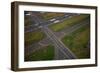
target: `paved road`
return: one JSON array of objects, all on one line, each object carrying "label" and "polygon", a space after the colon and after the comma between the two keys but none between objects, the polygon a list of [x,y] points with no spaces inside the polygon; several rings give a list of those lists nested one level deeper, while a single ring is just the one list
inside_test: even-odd
[{"label": "paved road", "polygon": [[[65,29],[59,32],[63,32],[66,36],[67,35],[71,33],[82,27],[83,26],[91,24],[90,23],[88,19],[87,19],[83,21],[77,24],[76,24],[69,28]],[[64,35],[63,34],[63,36],[64,36]]]},{"label": "paved road", "polygon": [[[32,16],[37,19],[38,21],[36,22],[42,26],[42,29],[44,30],[45,33],[48,35],[49,35],[48,37],[53,36],[53,38],[49,38],[54,40],[52,40],[57,48],[59,48],[59,50],[61,50],[63,54],[61,56],[67,56],[65,58],[70,58],[70,59],[73,59],[77,57],[69,49],[66,48],[66,46],[55,35],[47,26],[51,24],[53,24],[53,21],[47,21],[47,22],[45,22],[42,19],[38,18],[38,16]],[[57,17],[55,19],[57,19],[58,20],[59,19],[61,23],[64,20],[67,18],[68,19],[69,17],[72,17],[68,15],[67,16],[65,15],[64,17],[60,17],[59,18]],[[47,34],[46,32],[48,32]],[[49,30],[47,31],[47,30]],[[31,29],[30,29],[31,30]],[[46,31],[46,32],[45,32]],[[49,33],[49,34],[48,34]]]},{"label": "paved road", "polygon": [[63,54],[60,56],[64,55],[62,56],[66,56],[67,59],[73,59],[78,58],[64,45],[55,35],[47,26],[43,26],[42,29],[52,41],[55,45]]},{"label": "paved road", "polygon": [[[35,16],[36,19],[38,20],[37,22],[40,25],[37,27],[42,26],[42,29],[53,43],[56,48],[55,47],[56,51],[59,50],[60,52],[57,52],[61,54],[60,54],[58,59],[61,59],[62,58],[62,59],[75,59],[75,58],[78,58],[55,36],[55,34],[52,32],[53,31],[48,28],[48,25],[50,25],[53,24],[53,21],[48,20],[48,21],[44,21],[42,19],[38,18],[38,16]],[[63,20],[70,18],[71,16],[67,16],[65,15],[64,17],[60,17],[58,18],[58,17],[54,19],[60,20],[61,23]],[[28,29],[28,30],[25,29],[26,31],[25,32],[30,32],[33,31],[33,28],[32,29]],[[76,27],[75,27],[69,30],[71,30],[73,29],[73,32]],[[34,18],[34,17],[33,17]],[[33,26],[32,26],[33,27]],[[68,31],[68,30],[67,31]],[[61,52],[61,53],[60,52]],[[57,54],[57,53],[56,53]]]},{"label": "paved road", "polygon": [[[65,33],[65,35],[63,34],[62,36],[68,35],[78,29],[81,28],[81,27],[86,25],[89,24],[89,20],[84,20],[84,21],[78,24],[72,25],[74,26],[67,28],[69,29],[65,29],[61,31],[59,31]],[[59,57],[60,56],[58,55],[62,52],[56,52],[60,50],[57,49],[58,47],[59,46],[55,46],[56,49],[55,50],[56,50],[55,55],[55,59],[65,59],[64,54],[63,54]],[[34,44],[33,44],[26,48],[27,50],[27,52],[31,52],[35,50],[37,50],[32,48],[33,46],[34,48]],[[49,37],[48,40],[46,37],[46,39],[49,43],[51,41],[53,43],[51,39],[50,41]],[[59,39],[57,35],[55,36]],[[47,31],[46,29],[44,32]],[[56,53],[60,53],[58,54]],[[47,26],[46,25],[46,27],[47,27]],[[53,32],[52,31],[52,33],[53,33]],[[55,34],[54,33],[54,35],[55,35]],[[42,41],[41,40],[41,42],[42,42]],[[47,42],[46,41],[46,43],[47,43]],[[56,44],[55,43],[55,45],[56,45]],[[39,48],[39,45],[38,46]],[[62,56],[62,57],[61,58],[61,56]],[[67,57],[66,56],[66,58],[67,58]]]},{"label": "paved road", "polygon": [[[25,33],[34,31],[40,28],[38,27],[40,26],[45,26],[43,25],[48,26],[54,24],[54,21],[46,20],[45,21],[41,18],[38,16],[37,16],[33,15],[35,16],[30,16],[33,21],[34,19],[37,25],[35,27],[35,24],[25,27]],[[62,22],[67,19],[73,17],[71,16],[76,16],[74,15],[67,15],[65,14],[64,16],[56,17],[52,19],[59,20],[61,22]],[[45,23],[45,24],[44,25],[44,23]]]}]

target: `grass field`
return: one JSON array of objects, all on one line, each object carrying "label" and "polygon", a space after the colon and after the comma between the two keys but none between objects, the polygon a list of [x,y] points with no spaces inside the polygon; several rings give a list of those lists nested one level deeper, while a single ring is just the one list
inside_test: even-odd
[{"label": "grass field", "polygon": [[33,43],[37,43],[38,42],[47,36],[40,30],[37,30],[37,31],[25,33],[25,46],[27,46]]},{"label": "grass field", "polygon": [[89,15],[87,14],[81,14],[81,15],[70,17],[72,18],[67,19],[60,23],[56,23],[50,26],[50,28],[54,31],[59,31],[66,28],[76,24],[87,18],[89,18]]},{"label": "grass field", "polygon": [[51,45],[47,45],[49,46],[43,47],[41,49],[36,51],[25,57],[25,61],[34,61],[47,60],[53,60],[54,56],[54,47]]},{"label": "grass field", "polygon": [[42,13],[43,18],[47,20],[51,19],[55,17],[62,16],[65,14],[63,13],[57,13],[51,12],[47,12],[43,14]]},{"label": "grass field", "polygon": [[89,31],[90,33],[90,28],[87,26],[83,27],[82,27],[76,31],[69,35],[64,37],[62,40],[64,44],[68,47],[69,47],[70,50],[79,58],[89,58],[90,56],[90,48],[88,47],[87,46],[89,42],[90,35]]}]

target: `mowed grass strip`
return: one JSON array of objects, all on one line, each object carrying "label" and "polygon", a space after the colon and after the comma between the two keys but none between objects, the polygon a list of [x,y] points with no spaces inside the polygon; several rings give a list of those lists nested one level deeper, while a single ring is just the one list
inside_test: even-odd
[{"label": "mowed grass strip", "polygon": [[43,14],[42,13],[43,18],[47,20],[51,19],[55,17],[62,16],[65,14],[63,13],[59,13],[51,12],[47,12]]},{"label": "mowed grass strip", "polygon": [[27,46],[38,42],[47,36],[40,30],[36,30],[38,31],[29,32],[25,33],[25,46]]},{"label": "mowed grass strip", "polygon": [[50,45],[48,45],[48,46],[40,48],[40,49],[36,51],[25,57],[25,61],[35,61],[48,60],[53,60],[54,58],[54,46]]},{"label": "mowed grass strip", "polygon": [[83,20],[89,18],[89,15],[87,14],[81,14],[81,15],[70,17],[72,18],[67,19],[60,23],[56,23],[50,26],[51,29],[56,32],[71,26],[81,22]]},{"label": "mowed grass strip", "polygon": [[87,26],[81,28],[69,35],[64,37],[62,40],[65,45],[68,46],[71,51],[80,59],[81,57],[81,59],[84,58],[90,58],[90,48],[87,46],[89,46],[88,43],[89,45],[90,33],[90,28]]}]

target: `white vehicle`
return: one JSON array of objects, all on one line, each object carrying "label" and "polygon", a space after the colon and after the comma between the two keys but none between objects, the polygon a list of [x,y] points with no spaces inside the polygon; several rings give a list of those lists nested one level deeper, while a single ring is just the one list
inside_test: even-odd
[{"label": "white vehicle", "polygon": [[55,21],[57,19],[52,19],[49,21]]},{"label": "white vehicle", "polygon": [[61,21],[59,20],[57,20],[52,23],[57,23]]}]

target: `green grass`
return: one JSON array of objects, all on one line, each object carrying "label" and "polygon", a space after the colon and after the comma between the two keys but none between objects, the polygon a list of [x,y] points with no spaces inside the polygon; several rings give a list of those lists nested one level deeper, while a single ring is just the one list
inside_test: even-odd
[{"label": "green grass", "polygon": [[62,40],[65,45],[68,46],[71,51],[79,58],[89,58],[90,56],[90,48],[88,47],[87,46],[88,43],[90,38],[90,32],[89,34],[90,30],[88,26],[84,26],[86,27],[83,27],[77,30],[71,34],[67,36],[65,36]]},{"label": "green grass", "polygon": [[25,46],[27,46],[33,43],[37,43],[38,42],[47,36],[40,30],[37,30],[37,31],[25,33]]},{"label": "green grass", "polygon": [[89,15],[87,14],[82,14],[78,16],[74,16],[71,18],[67,19],[60,23],[56,23],[50,26],[50,27],[53,31],[57,31],[56,32],[71,26],[76,24],[89,17]]},{"label": "green grass", "polygon": [[47,12],[43,14],[42,13],[42,17],[47,20],[51,19],[55,17],[62,16],[65,14],[63,13],[59,13],[51,12]]},{"label": "green grass", "polygon": [[47,60],[53,60],[54,56],[54,46],[50,45],[49,45],[45,47],[43,47],[40,49],[36,51],[25,57],[25,61],[34,61]]}]

